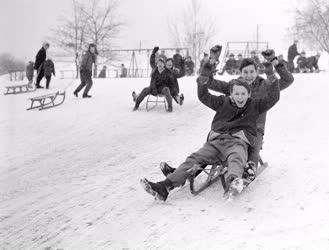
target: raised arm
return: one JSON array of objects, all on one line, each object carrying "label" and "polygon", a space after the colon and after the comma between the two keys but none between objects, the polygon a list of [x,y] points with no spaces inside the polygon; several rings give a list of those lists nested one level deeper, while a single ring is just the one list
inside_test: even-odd
[{"label": "raised arm", "polygon": [[159,49],[159,47],[154,47],[154,48],[150,57],[150,64],[152,69],[154,69],[156,66],[156,59],[155,61],[156,57],[156,53]]},{"label": "raised arm", "polygon": [[280,98],[280,94],[279,81],[278,79],[274,79],[272,82],[268,81],[270,85],[269,86],[267,90],[267,95],[264,97],[260,99],[256,99],[257,104],[257,108],[260,114],[267,111],[271,108],[278,102]]},{"label": "raised arm", "polygon": [[198,97],[201,102],[208,107],[214,110],[214,111],[218,111],[222,106],[224,102],[225,98],[224,96],[219,96],[211,95],[208,90],[207,83],[207,77],[198,77],[197,81],[198,85]]},{"label": "raised arm", "polygon": [[262,53],[262,54],[267,61],[267,62],[263,64],[265,67],[265,71],[267,78],[271,81],[274,79],[274,75],[273,66],[275,69],[279,75],[279,84],[280,90],[282,90],[287,88],[294,82],[294,78],[292,74],[288,71],[284,64],[279,62],[275,54],[274,50],[269,49],[263,52]]},{"label": "raised arm", "polygon": [[230,83],[228,82],[223,81],[212,78],[210,78],[208,82],[208,88],[212,90],[223,94],[228,95],[230,94]]}]

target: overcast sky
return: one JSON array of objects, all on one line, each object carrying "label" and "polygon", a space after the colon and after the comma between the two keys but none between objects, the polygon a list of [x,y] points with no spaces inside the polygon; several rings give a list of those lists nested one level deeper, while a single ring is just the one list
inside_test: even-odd
[{"label": "overcast sky", "polygon": [[[214,41],[225,45],[227,41],[240,40],[256,40],[256,28],[259,23],[259,30],[260,40],[268,41],[273,48],[286,56],[286,49],[291,44],[291,40],[287,35],[287,28],[293,24],[294,18],[291,10],[295,1],[279,0],[201,0],[204,12],[216,18],[216,24],[218,32]],[[10,52],[16,56],[21,57],[27,60],[33,59],[42,42],[50,33],[52,28],[57,25],[59,16],[69,12],[71,5],[71,0],[1,0],[0,21],[1,38],[0,43],[0,52]],[[138,48],[140,40],[143,47],[152,47],[156,45],[166,47],[171,45],[167,30],[167,19],[177,16],[190,0],[120,0],[120,14],[127,25],[120,35],[121,39],[117,46],[123,48]]]}]

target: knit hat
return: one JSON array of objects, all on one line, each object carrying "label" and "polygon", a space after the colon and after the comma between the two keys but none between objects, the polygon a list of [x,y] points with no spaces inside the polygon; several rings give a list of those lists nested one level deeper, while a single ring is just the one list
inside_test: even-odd
[{"label": "knit hat", "polygon": [[161,57],[159,57],[158,59],[158,63],[160,60],[161,62],[165,63],[164,59]]}]

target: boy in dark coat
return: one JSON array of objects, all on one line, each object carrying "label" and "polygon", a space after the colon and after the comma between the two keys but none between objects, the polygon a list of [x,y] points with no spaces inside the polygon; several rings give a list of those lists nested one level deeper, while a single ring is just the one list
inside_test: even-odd
[{"label": "boy in dark coat", "polygon": [[55,77],[55,67],[53,61],[51,59],[47,59],[43,64],[44,75],[46,79],[46,87],[48,90],[50,82],[51,81],[52,73]]},{"label": "boy in dark coat", "polygon": [[248,147],[254,144],[256,133],[256,121],[260,114],[267,111],[279,100],[280,94],[278,81],[276,78],[268,87],[268,95],[261,99],[254,99],[250,98],[251,92],[249,84],[242,79],[237,79],[232,82],[230,92],[230,96],[219,96],[211,95],[208,90],[208,77],[198,77],[198,98],[202,103],[216,112],[212,122],[211,129],[208,140],[201,149],[191,155],[172,173],[168,175],[164,181],[153,183],[144,178],[140,182],[145,191],[152,195],[155,199],[165,201],[171,189],[184,185],[188,177],[200,166],[213,164],[222,161],[227,161],[228,167],[228,172],[226,182],[229,192],[236,193],[240,193],[243,188],[243,184],[242,177],[248,156]]},{"label": "boy in dark coat", "polygon": [[44,87],[40,86],[40,82],[44,76],[44,71],[42,67],[42,65],[45,61],[47,56],[46,53],[50,45],[48,44],[50,43],[45,42],[42,47],[38,52],[36,56],[34,67],[35,70],[37,70],[37,74],[36,85],[37,88],[42,88]]},{"label": "boy in dark coat", "polygon": [[185,76],[185,69],[184,60],[181,54],[180,55],[180,50],[178,49],[176,49],[176,54],[173,55],[173,62],[174,68],[178,69],[179,70],[179,74],[183,76],[184,74]]},{"label": "boy in dark coat", "polygon": [[288,70],[288,62],[284,60],[283,56],[281,53],[278,57],[278,59],[279,63],[283,64]]},{"label": "boy in dark coat", "polygon": [[303,50],[303,52],[301,52],[300,56],[297,60],[298,70],[299,73],[308,73],[309,71],[309,69],[307,67],[307,61],[306,54]]},{"label": "boy in dark coat", "polygon": [[241,63],[243,59],[243,57],[241,53],[240,54],[239,52],[238,57],[236,64],[236,69],[238,72],[236,73],[239,73],[239,70]]},{"label": "boy in dark coat", "polygon": [[[133,110],[134,111],[138,110],[140,104],[144,99],[146,96],[151,94],[156,96],[160,94],[164,95],[167,101],[168,105],[168,112],[172,112],[172,97],[170,91],[170,87],[175,85],[174,80],[172,76],[172,74],[169,70],[165,68],[165,63],[161,57],[157,61],[156,66],[153,70],[151,74],[151,79],[150,86],[143,89],[142,92],[138,95],[137,95],[134,90],[132,93],[133,99],[135,103]],[[152,66],[154,61],[155,63],[155,52],[151,57],[150,61]]]},{"label": "boy in dark coat", "polygon": [[318,61],[320,57],[320,53],[318,53],[314,56],[308,57],[307,60],[307,68],[311,71],[309,72],[314,72],[314,70],[317,74],[319,72]]},{"label": "boy in dark coat", "polygon": [[120,78],[126,78],[127,77],[127,73],[128,73],[127,69],[124,64],[121,64],[121,71]]},{"label": "boy in dark coat", "polygon": [[88,95],[88,93],[91,88],[93,83],[92,78],[92,65],[96,62],[96,58],[98,54],[98,52],[95,44],[89,44],[88,51],[86,51],[84,55],[83,54],[82,59],[80,67],[80,73],[81,83],[74,92],[73,94],[77,97],[78,97],[79,90],[80,91],[85,87],[84,93],[83,94],[83,98],[89,98],[92,96]]},{"label": "boy in dark coat", "polygon": [[295,68],[294,61],[295,57],[300,54],[297,49],[297,46],[298,40],[294,40],[294,43],[289,47],[288,52],[288,58],[287,56],[288,62],[288,71],[292,73],[293,73]]}]

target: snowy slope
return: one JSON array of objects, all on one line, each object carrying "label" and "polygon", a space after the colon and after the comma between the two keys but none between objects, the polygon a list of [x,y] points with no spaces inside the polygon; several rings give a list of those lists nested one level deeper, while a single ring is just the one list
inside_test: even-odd
[{"label": "snowy slope", "polygon": [[48,92],[42,89],[35,93],[12,96],[0,96],[0,249],[140,249],[329,249],[329,181],[329,164],[328,73],[296,75],[294,84],[282,93],[280,102],[270,112],[268,116],[264,149],[261,156],[271,165],[234,203],[223,203],[221,184],[216,183],[195,198],[190,194],[188,186],[171,193],[166,203],[156,202],[140,188],[139,179],[145,177],[155,181],[162,179],[158,164],[164,159],[176,167],[186,156],[198,149],[206,139],[214,113],[197,100],[195,78],[180,79],[180,87],[186,98],[183,108],[174,104],[174,113],[166,113],[162,107],[146,113],[144,101],[139,112],[131,112],[133,105],[130,94],[133,89],[139,91],[149,83],[149,79],[127,79],[95,80],[91,99],[76,99],[71,94],[79,81],[61,80],[55,79],[51,84],[52,90],[67,87],[68,97],[63,106],[43,111],[26,111],[28,97]]}]

